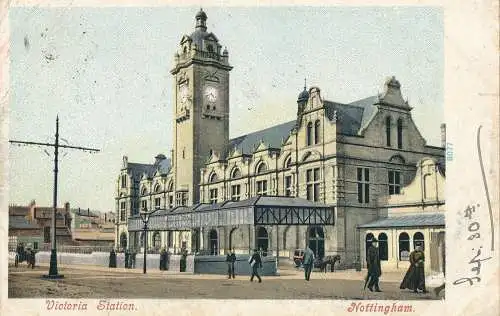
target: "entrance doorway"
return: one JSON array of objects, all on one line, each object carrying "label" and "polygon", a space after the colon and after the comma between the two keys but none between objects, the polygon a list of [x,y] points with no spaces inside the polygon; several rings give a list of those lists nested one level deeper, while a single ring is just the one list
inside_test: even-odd
[{"label": "entrance doorway", "polygon": [[216,230],[212,229],[209,233],[209,239],[210,245],[209,243],[210,250],[210,254],[213,255],[218,255],[218,235]]},{"label": "entrance doorway", "polygon": [[309,240],[308,244],[310,249],[314,252],[316,258],[323,258],[325,253],[324,248],[324,235],[323,228],[319,226],[314,226],[309,228],[309,237],[308,235]]},{"label": "entrance doorway", "polygon": [[257,247],[258,251],[262,251],[262,255],[265,256],[267,256],[268,247],[269,243],[269,239],[267,230],[263,227],[261,227],[258,229],[257,236]]}]

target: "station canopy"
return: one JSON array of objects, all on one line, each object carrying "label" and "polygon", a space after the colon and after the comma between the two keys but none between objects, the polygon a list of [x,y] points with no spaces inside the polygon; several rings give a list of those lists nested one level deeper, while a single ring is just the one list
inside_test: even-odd
[{"label": "station canopy", "polygon": [[[205,227],[244,225],[334,225],[334,207],[320,203],[296,197],[272,196],[257,196],[246,200],[238,201],[228,201],[221,203],[210,204],[202,203],[191,206],[179,206],[172,209],[156,211],[151,217],[148,224],[148,230],[188,230]],[[143,222],[138,214],[129,218],[128,225],[128,231],[139,231],[143,229]]]}]

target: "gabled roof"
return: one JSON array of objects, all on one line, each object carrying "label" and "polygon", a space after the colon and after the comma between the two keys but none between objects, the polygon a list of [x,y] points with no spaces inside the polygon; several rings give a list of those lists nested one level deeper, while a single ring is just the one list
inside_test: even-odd
[{"label": "gabled roof", "polygon": [[170,171],[171,165],[171,161],[168,157],[163,159],[159,159],[153,164],[132,163],[128,162],[128,169],[134,178],[136,180],[140,180],[144,173],[149,178],[153,177],[157,170],[162,174],[166,174]]},{"label": "gabled roof", "polygon": [[364,224],[357,226],[360,228],[385,228],[408,227],[415,227],[438,226],[445,226],[445,213],[432,213],[430,214],[424,214],[401,216],[395,217],[391,217],[380,219],[370,223]]},{"label": "gabled roof", "polygon": [[347,104],[338,103],[324,100],[326,114],[329,120],[336,120],[340,122],[340,133],[346,135],[352,135],[350,136],[358,135],[361,130],[365,127],[373,116],[377,109],[376,103],[378,99],[376,96],[373,96]]},{"label": "gabled roof", "polygon": [[229,140],[229,143],[226,149],[225,156],[230,152],[236,148],[243,154],[252,154],[262,141],[270,148],[281,148],[282,142],[283,140],[288,138],[290,131],[294,128],[296,121],[295,120],[284,123],[248,134],[237,137]]}]

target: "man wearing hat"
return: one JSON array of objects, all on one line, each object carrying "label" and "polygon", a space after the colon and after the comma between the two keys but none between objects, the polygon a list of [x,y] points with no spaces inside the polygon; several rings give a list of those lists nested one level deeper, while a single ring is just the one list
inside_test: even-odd
[{"label": "man wearing hat", "polygon": [[367,262],[368,274],[367,276],[370,280],[368,284],[368,288],[371,292],[375,286],[375,292],[382,292],[379,287],[379,278],[382,274],[378,248],[378,241],[374,236],[370,243],[371,244],[367,251],[367,259],[366,257]]},{"label": "man wearing hat", "polygon": [[250,280],[252,283],[255,275],[257,277],[259,281],[257,282],[261,283],[262,282],[261,278],[258,273],[258,268],[261,268],[262,266],[262,260],[260,255],[257,250],[258,249],[254,249],[254,253],[253,254],[249,260],[252,270],[252,274]]}]

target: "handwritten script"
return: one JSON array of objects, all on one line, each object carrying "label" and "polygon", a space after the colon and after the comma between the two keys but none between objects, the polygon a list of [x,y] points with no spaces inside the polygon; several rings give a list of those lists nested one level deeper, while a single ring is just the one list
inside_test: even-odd
[{"label": "handwritten script", "polygon": [[[468,264],[472,266],[470,269],[475,275],[458,279],[453,282],[454,285],[467,284],[471,286],[481,281],[480,275],[481,271],[482,263],[492,258],[493,257],[482,258],[482,251],[483,247],[481,243],[481,224],[475,211],[479,212],[480,204],[473,204],[467,206],[463,212],[463,216],[468,219],[468,223],[467,227],[468,233],[467,241],[471,243],[479,245],[479,247],[472,248],[473,257],[469,260]],[[479,126],[477,132],[477,146],[479,161],[483,183],[484,188],[489,211],[490,219],[491,250],[492,253],[494,250],[494,231],[492,210],[491,205],[487,182],[484,169],[484,165],[482,157],[480,138],[480,133],[482,126]]]}]

